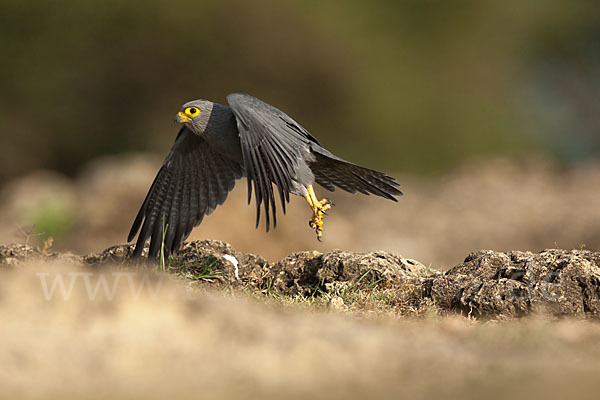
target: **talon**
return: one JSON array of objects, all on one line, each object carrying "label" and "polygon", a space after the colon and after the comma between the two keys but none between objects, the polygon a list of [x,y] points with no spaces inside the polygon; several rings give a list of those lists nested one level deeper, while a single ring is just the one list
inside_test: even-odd
[{"label": "talon", "polygon": [[325,198],[319,201],[317,198],[311,185],[307,189],[308,192],[306,196],[306,199],[313,212],[313,214],[309,221],[309,226],[314,229],[317,236],[318,241],[322,242],[323,222],[322,220],[324,215],[328,215],[326,211],[332,207],[333,203],[329,199]]},{"label": "talon", "polygon": [[318,206],[322,212],[323,212],[331,208],[332,204],[330,200],[325,198],[318,202]]}]

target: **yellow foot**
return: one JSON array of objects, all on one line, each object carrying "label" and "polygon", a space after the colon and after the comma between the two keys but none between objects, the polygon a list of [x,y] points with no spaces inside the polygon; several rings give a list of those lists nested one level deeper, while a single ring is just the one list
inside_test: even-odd
[{"label": "yellow foot", "polygon": [[323,216],[326,215],[326,211],[330,209],[334,205],[330,200],[325,198],[319,201],[317,199],[312,186],[308,186],[308,193],[306,196],[307,201],[311,207],[313,214],[309,221],[309,226],[314,229],[318,240],[321,241],[322,234],[323,230]]}]

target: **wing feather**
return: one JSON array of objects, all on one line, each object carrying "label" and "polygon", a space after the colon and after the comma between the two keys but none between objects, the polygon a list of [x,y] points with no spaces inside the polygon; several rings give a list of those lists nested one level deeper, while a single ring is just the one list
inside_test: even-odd
[{"label": "wing feather", "polygon": [[190,197],[191,177],[193,173],[188,171],[188,160],[185,158],[183,167],[186,172],[182,175],[181,198],[181,207],[178,220],[171,247],[173,247],[175,243],[180,243],[184,235],[187,224],[193,219],[190,208]]},{"label": "wing feather", "polygon": [[185,240],[190,233],[193,228],[196,224],[198,217],[200,203],[199,190],[199,184],[197,167],[197,163],[195,157],[195,153],[191,153],[189,158],[187,167],[190,172],[189,176],[190,180],[189,186],[190,190],[190,218],[187,219],[186,227],[182,239]]},{"label": "wing feather", "polygon": [[303,151],[307,151],[309,142],[319,143],[313,137],[288,116],[279,110],[249,95],[237,94],[232,94],[226,97],[236,118],[241,142],[243,159],[248,181],[248,202],[250,203],[253,192],[257,209],[256,226],[260,223],[261,206],[264,210],[266,231],[268,231],[272,220],[274,228],[276,225],[276,205],[273,184],[277,186],[279,200],[285,213],[290,194],[294,186],[293,181],[300,163],[304,162]]},{"label": "wing feather", "polygon": [[129,242],[139,233],[134,252],[134,257],[140,256],[146,242],[150,238],[149,258],[156,258],[163,241],[163,226],[166,231],[164,237],[164,247],[167,255],[179,249],[182,240],[188,237],[193,227],[199,225],[205,215],[210,214],[216,207],[224,202],[235,183],[243,174],[242,166],[215,150],[202,138],[183,127],[180,131],[173,147],[167,156],[148,193],[135,219],[128,237]]}]

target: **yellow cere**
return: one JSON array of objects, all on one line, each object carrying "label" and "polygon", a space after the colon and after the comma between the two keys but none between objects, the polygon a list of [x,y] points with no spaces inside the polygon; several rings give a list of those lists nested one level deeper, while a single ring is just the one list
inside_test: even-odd
[{"label": "yellow cere", "polygon": [[178,115],[181,119],[178,122],[184,123],[189,121],[192,119],[187,116],[187,115],[180,111],[179,110]]}]

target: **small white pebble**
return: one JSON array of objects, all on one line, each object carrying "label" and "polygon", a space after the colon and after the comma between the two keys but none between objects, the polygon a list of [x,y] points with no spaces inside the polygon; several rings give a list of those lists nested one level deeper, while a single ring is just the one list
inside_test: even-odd
[{"label": "small white pebble", "polygon": [[239,271],[238,266],[239,262],[238,261],[234,256],[230,255],[225,255],[222,257],[229,261],[233,264],[235,268],[234,272],[236,280],[240,282],[241,282],[241,279],[239,277]]}]

